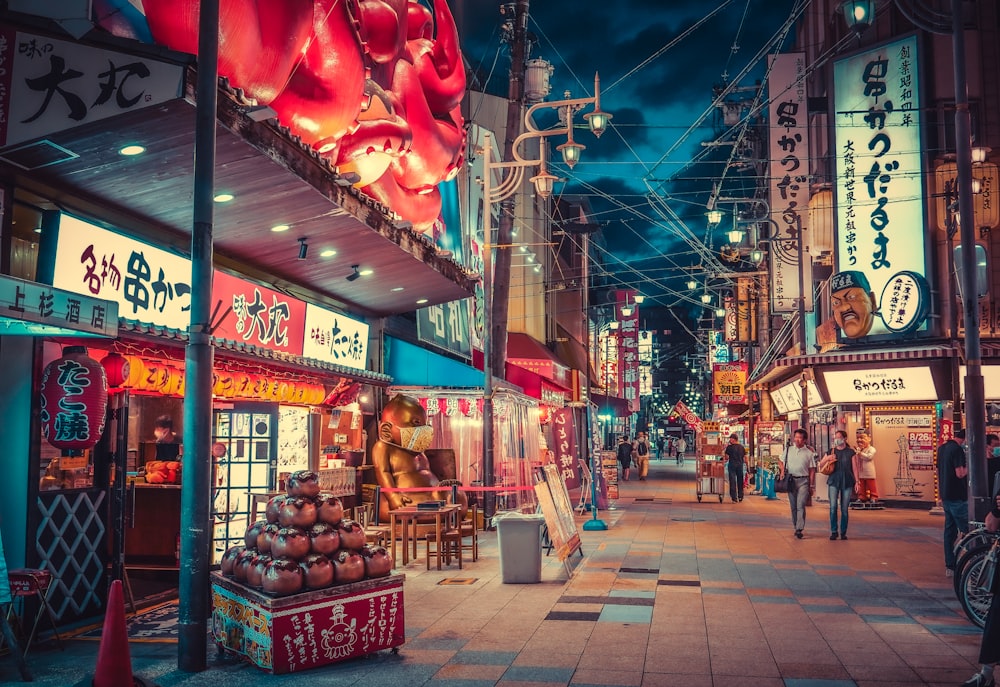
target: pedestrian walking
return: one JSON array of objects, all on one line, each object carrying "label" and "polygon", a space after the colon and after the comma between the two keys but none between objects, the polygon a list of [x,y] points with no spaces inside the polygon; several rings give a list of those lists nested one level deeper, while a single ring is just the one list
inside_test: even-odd
[{"label": "pedestrian walking", "polygon": [[675,446],[676,452],[676,460],[678,465],[683,464],[685,458],[684,454],[687,447],[687,443],[683,436],[682,436],[677,439]]},{"label": "pedestrian walking", "polygon": [[657,443],[657,459],[662,460],[664,456],[665,440],[663,436],[659,436]]},{"label": "pedestrian walking", "polygon": [[805,429],[799,428],[793,433],[793,443],[786,448],[781,468],[783,478],[786,474],[792,476],[792,483],[789,487],[788,495],[795,536],[802,540],[806,517],[806,503],[810,496],[815,490],[816,452],[806,444],[808,434]]},{"label": "pedestrian walking", "polygon": [[967,534],[969,525],[967,476],[968,468],[963,447],[966,437],[966,429],[959,429],[954,432],[953,438],[947,441],[939,447],[937,457],[938,465],[939,491],[944,513],[943,545],[946,570],[946,576],[953,576],[956,563],[955,542],[959,534]]},{"label": "pedestrian walking", "polygon": [[[1000,565],[996,565],[994,569],[990,588],[993,593],[986,619],[981,644],[979,658],[981,669],[971,678],[963,683],[961,687],[994,687],[995,683],[994,671],[1000,660],[1000,602],[996,601],[1000,593]],[[987,530],[994,533],[1000,531],[1000,491],[995,489],[993,493],[993,510],[986,515],[985,526]]]},{"label": "pedestrian walking", "polygon": [[639,432],[634,447],[634,457],[638,471],[640,481],[645,481],[648,474],[650,455],[650,446],[646,432]]},{"label": "pedestrian walking", "polygon": [[[827,480],[830,514],[830,540],[838,540],[838,507],[839,509],[839,539],[847,540],[850,501],[856,489],[856,480],[853,466],[856,451],[847,444],[847,433],[842,430],[836,430],[834,438],[834,444],[830,451],[819,463],[819,470],[828,476]],[[833,472],[825,472],[825,468],[832,465]]]},{"label": "pedestrian walking", "polygon": [[745,463],[746,451],[739,441],[738,435],[734,433],[729,436],[729,444],[724,451],[728,468],[729,491],[732,502],[741,502],[744,497],[745,473]]},{"label": "pedestrian walking", "polygon": [[621,469],[622,481],[629,481],[630,466],[632,462],[633,446],[626,435],[622,435],[617,448],[617,458]]}]

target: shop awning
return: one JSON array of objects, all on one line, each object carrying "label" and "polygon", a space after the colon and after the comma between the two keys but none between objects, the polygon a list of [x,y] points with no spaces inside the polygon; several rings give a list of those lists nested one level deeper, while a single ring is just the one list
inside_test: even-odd
[{"label": "shop awning", "polygon": [[589,364],[585,348],[581,342],[574,338],[561,326],[557,326],[558,337],[555,343],[555,355],[573,369],[588,374],[591,387],[600,385],[600,381],[592,365]]},{"label": "shop awning", "polygon": [[526,369],[545,378],[562,388],[567,390],[571,389],[568,377],[568,367],[554,352],[527,334],[511,331],[508,335],[507,356],[508,364]]},{"label": "shop awning", "polygon": [[547,405],[558,407],[562,407],[568,399],[570,390],[555,384],[538,374],[509,362],[506,365],[506,381],[521,388],[525,394],[542,402]]},{"label": "shop awning", "polygon": [[764,389],[777,382],[784,381],[805,368],[829,365],[885,363],[891,363],[900,361],[950,358],[958,356],[958,349],[948,343],[917,346],[886,348],[875,348],[852,350],[839,350],[818,354],[791,356],[781,358],[772,363],[763,374],[749,381],[747,389]]},{"label": "shop awning", "polygon": [[629,417],[632,413],[630,404],[626,399],[595,393],[591,393],[589,397],[591,402],[598,407],[598,413],[610,412],[618,417]]},{"label": "shop awning", "polygon": [[[244,343],[213,336],[212,343],[217,356],[253,363],[285,368],[300,373],[315,373],[318,377],[337,378],[344,378],[378,386],[387,386],[393,381],[390,376],[376,372],[356,369],[306,357],[291,355]],[[180,330],[148,324],[120,317],[119,324],[119,334],[142,339],[155,343],[178,347],[185,346],[189,338],[187,333]]]},{"label": "shop awning", "polygon": [[[258,121],[249,114],[254,104],[243,99],[241,92],[223,85],[218,90],[215,190],[233,194],[233,200],[215,207],[212,228],[216,264],[306,300],[367,317],[384,316],[413,311],[417,302],[430,306],[472,296],[476,287],[472,276],[459,263],[439,252],[434,244],[388,208],[352,187],[352,179],[339,176],[331,162],[271,121]],[[196,110],[196,73],[193,57],[91,31],[77,46],[104,53],[103,64],[120,55],[122,64],[137,60],[159,67],[173,65],[180,76],[172,98],[77,126],[66,115],[48,131],[37,127],[30,137],[0,150],[0,166],[9,182],[78,215],[98,216],[139,238],[154,239],[167,250],[189,253],[193,220],[192,192]],[[131,157],[117,154],[123,142],[142,143],[147,151]],[[374,274],[351,280],[353,264]],[[320,251],[336,249],[336,260],[320,258]],[[280,224],[295,228],[279,234],[270,229]],[[308,251],[308,259],[299,260],[300,246]],[[45,200],[40,201],[44,209],[57,209]]]}]

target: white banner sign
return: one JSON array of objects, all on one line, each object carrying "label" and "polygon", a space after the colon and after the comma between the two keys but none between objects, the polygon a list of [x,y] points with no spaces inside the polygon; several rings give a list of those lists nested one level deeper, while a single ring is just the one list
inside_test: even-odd
[{"label": "white banner sign", "polygon": [[152,106],[181,97],[183,85],[183,67],[142,57],[21,32],[8,28],[0,28],[0,111],[0,147],[34,139],[124,113]]},{"label": "white banner sign", "polygon": [[370,326],[339,313],[311,304],[306,304],[305,333],[303,344],[303,356],[309,358],[330,362],[354,369],[365,370],[367,361],[367,350]]},{"label": "white banner sign", "polygon": [[830,403],[855,403],[913,401],[935,401],[938,397],[930,366],[917,367],[857,370],[821,370],[819,373],[826,385]]},{"label": "white banner sign", "polygon": [[[837,61],[834,65],[835,148],[837,213],[836,266],[839,272],[856,271],[864,274],[876,299],[880,300],[887,284],[900,272],[909,271],[925,277],[925,202],[921,153],[921,112],[917,38],[912,36]],[[885,334],[889,331],[877,317],[868,335]],[[877,307],[884,309],[888,304],[879,302]]]},{"label": "white banner sign", "polygon": [[785,53],[772,56],[768,80],[770,136],[769,167],[770,191],[770,218],[774,223],[768,233],[771,244],[771,295],[772,311],[778,313],[797,312],[800,297],[805,297],[804,311],[812,311],[812,273],[807,241],[800,246],[809,219],[808,206],[810,198],[808,115],[805,81],[805,53]]}]

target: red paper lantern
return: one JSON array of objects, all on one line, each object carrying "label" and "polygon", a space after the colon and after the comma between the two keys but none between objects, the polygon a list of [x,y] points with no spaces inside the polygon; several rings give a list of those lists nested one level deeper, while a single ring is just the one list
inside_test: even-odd
[{"label": "red paper lantern", "polygon": [[109,388],[117,389],[123,386],[129,376],[130,370],[130,362],[126,357],[116,352],[112,351],[101,360],[101,364],[105,372]]},{"label": "red paper lantern", "polygon": [[107,406],[107,380],[103,366],[88,356],[86,346],[69,346],[64,349],[62,357],[49,363],[43,372],[40,398],[43,435],[51,445],[64,451],[89,449],[95,445],[103,432]]}]

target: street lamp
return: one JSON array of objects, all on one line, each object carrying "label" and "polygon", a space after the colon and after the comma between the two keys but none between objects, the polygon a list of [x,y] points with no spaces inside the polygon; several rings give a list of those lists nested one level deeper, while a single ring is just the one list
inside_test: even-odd
[{"label": "street lamp", "polygon": [[[522,186],[525,168],[538,167],[538,173],[530,179],[538,196],[543,199],[549,197],[558,178],[548,172],[545,153],[546,148],[544,139],[565,134],[568,141],[557,148],[562,153],[564,162],[572,168],[576,163],[584,146],[574,143],[572,136],[575,113],[589,105],[594,105],[594,111],[584,116],[592,132],[598,137],[605,131],[613,116],[600,110],[600,76],[595,74],[595,93],[594,97],[561,100],[534,104],[525,112],[523,120],[526,131],[515,138],[511,148],[512,161],[493,161],[492,136],[487,133],[484,138],[483,153],[484,166],[483,195],[486,210],[484,214],[483,274],[484,302],[484,332],[483,479],[484,487],[492,487],[494,480],[493,399],[494,392],[491,349],[493,337],[498,334],[506,335],[506,324],[502,328],[502,332],[493,333],[494,308],[493,289],[493,249],[510,247],[506,245],[496,245],[493,240],[492,205],[510,199]],[[558,109],[564,118],[563,126],[540,131],[534,124],[533,115],[542,108]],[[537,160],[525,159],[520,152],[522,144],[533,139],[540,139],[540,154]],[[488,517],[492,515],[492,493],[488,491],[486,495]],[[499,171],[503,178],[497,185],[493,184],[493,171]],[[584,255],[585,268],[589,257]],[[589,406],[586,414],[589,424]]]},{"label": "street lamp", "polygon": [[[969,107],[962,0],[951,0],[951,13],[940,12],[928,6],[925,0],[893,0],[896,7],[914,25],[928,32],[952,37],[955,110],[955,143],[960,223],[960,243],[962,247],[963,287],[961,295],[964,313],[966,372],[965,395],[965,424],[969,449],[970,519],[981,522],[991,508],[986,457],[984,449],[985,433],[985,395],[981,364],[981,348],[976,281],[976,243],[973,200],[971,115]],[[860,4],[860,0],[845,0],[843,5],[848,26],[860,33],[872,22],[851,21],[858,14],[848,15],[845,6]]]}]

